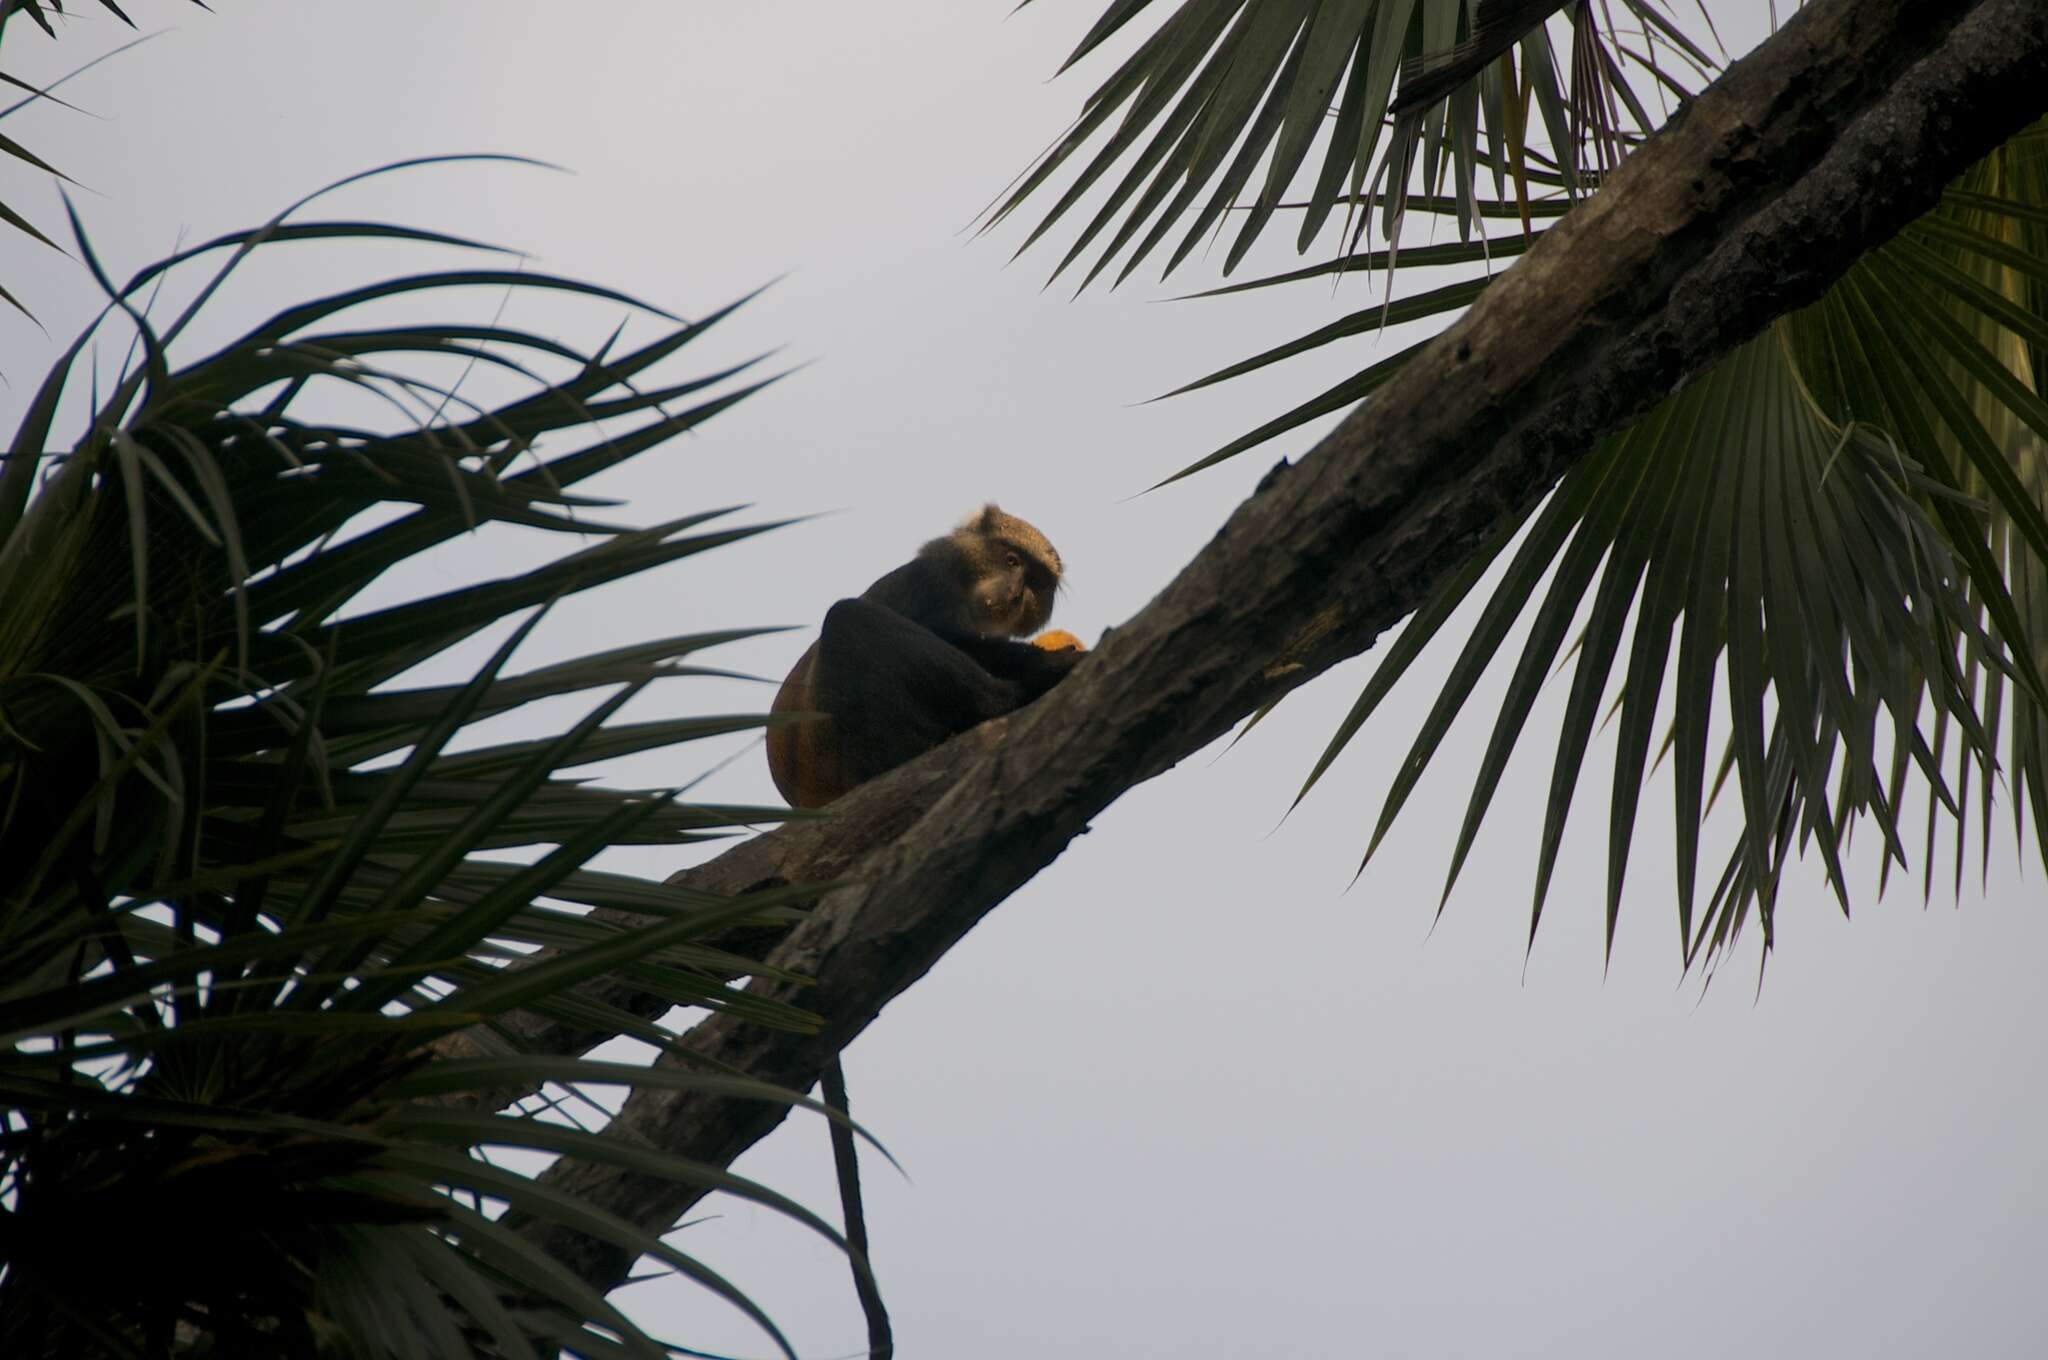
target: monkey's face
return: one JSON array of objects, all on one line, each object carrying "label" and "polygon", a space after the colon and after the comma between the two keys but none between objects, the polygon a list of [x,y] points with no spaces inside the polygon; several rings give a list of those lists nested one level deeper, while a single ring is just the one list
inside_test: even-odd
[{"label": "monkey's face", "polygon": [[981,568],[972,593],[980,630],[988,636],[1019,636],[1038,632],[1051,617],[1058,580],[1057,569],[1032,552],[1028,545],[993,537],[984,540]]},{"label": "monkey's face", "polygon": [[990,503],[946,537],[927,544],[920,554],[943,566],[959,594],[964,626],[984,635],[998,637],[1026,635],[1039,631],[1050,617],[1063,569],[1059,554],[1036,527]]}]

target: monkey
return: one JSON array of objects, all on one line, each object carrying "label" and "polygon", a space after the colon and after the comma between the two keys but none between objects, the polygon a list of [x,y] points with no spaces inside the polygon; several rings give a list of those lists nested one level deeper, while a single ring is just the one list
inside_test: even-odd
[{"label": "monkey", "polygon": [[[770,773],[781,795],[795,808],[816,808],[988,719],[1013,711],[1044,694],[1068,674],[1084,653],[1079,638],[1057,629],[1021,643],[1049,620],[1064,568],[1058,553],[1039,530],[990,502],[951,533],[923,544],[912,560],[882,576],[858,597],[838,600],[826,613],[818,640],[803,653],[776,694],[771,713],[810,712],[826,716],[769,727],[765,740]],[[831,1133],[848,1236],[866,1251],[852,1131],[834,1122]],[[890,1325],[869,1278],[857,1268],[855,1283],[868,1319],[871,1351],[878,1356],[894,1353]],[[846,1109],[845,1077],[836,1057],[824,1075],[827,1101]]]},{"label": "monkey", "polygon": [[882,576],[858,597],[839,600],[826,613],[818,640],[802,655],[782,684],[770,712],[813,712],[827,716],[768,728],[767,755],[773,783],[793,808],[815,808],[986,720],[1013,711],[1039,697],[1068,674],[1084,653],[1079,639],[1059,629],[1027,642],[1015,640],[1041,629],[1050,617],[1064,567],[1056,550],[1037,528],[990,503],[949,534],[925,543],[912,560]]}]

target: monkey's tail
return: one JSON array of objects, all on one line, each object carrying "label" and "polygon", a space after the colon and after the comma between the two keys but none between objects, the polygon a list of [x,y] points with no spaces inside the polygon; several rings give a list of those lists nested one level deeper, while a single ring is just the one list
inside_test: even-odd
[{"label": "monkey's tail", "polygon": [[[872,1271],[861,1194],[854,1132],[848,1123],[836,1120],[829,1123],[832,1152],[838,1181],[845,1236],[852,1253],[851,1262],[855,1287],[867,1322],[869,1354],[872,1360],[892,1360],[894,1349],[892,1328]],[[835,1055],[820,1075],[824,1102],[851,1120],[842,1061]]]}]

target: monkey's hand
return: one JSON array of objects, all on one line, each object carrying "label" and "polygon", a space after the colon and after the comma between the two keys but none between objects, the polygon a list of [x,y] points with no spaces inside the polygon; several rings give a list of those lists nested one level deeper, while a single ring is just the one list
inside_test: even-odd
[{"label": "monkey's hand", "polygon": [[1032,639],[1031,645],[1042,650],[1053,652],[1062,652],[1067,651],[1082,652],[1087,649],[1080,639],[1066,630],[1049,630]]}]

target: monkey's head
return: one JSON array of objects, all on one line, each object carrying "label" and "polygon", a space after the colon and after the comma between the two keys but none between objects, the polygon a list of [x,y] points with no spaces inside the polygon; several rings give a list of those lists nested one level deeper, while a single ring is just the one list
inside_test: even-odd
[{"label": "monkey's head", "polygon": [[959,573],[972,628],[986,636],[1017,636],[1037,632],[1051,616],[1063,568],[1057,551],[1037,528],[990,503],[947,537],[927,545],[926,554],[940,553],[951,559]]}]

